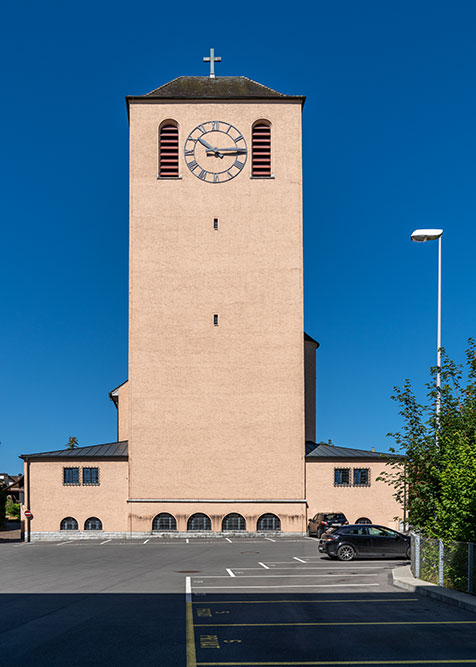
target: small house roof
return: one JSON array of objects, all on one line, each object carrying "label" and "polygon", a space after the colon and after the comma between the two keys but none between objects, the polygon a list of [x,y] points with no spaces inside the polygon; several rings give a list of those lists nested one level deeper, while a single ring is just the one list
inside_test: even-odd
[{"label": "small house roof", "polygon": [[383,456],[389,456],[389,454],[375,451],[357,449],[332,445],[324,443],[318,443],[307,441],[306,444],[306,460],[327,459],[382,459]]},{"label": "small house roof", "polygon": [[305,332],[304,333],[304,338],[305,342],[311,342],[316,344],[317,348],[320,347],[320,343],[318,342],[310,336]]},{"label": "small house roof", "polygon": [[108,458],[115,459],[119,458],[126,459],[128,456],[128,441],[117,441],[119,442],[108,443],[97,445],[82,447],[78,447],[71,449],[65,449],[36,453],[19,455],[26,461],[33,459],[55,459],[59,458],[64,459],[93,458]]}]

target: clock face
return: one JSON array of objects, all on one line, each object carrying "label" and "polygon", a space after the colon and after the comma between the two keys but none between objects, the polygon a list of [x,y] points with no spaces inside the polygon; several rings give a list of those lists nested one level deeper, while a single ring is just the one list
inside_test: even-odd
[{"label": "clock face", "polygon": [[209,183],[222,183],[230,180],[239,174],[245,165],[247,157],[247,146],[244,138],[237,128],[227,122],[219,121],[207,121],[194,128],[185,141],[184,154],[187,165],[191,172],[202,181]]}]

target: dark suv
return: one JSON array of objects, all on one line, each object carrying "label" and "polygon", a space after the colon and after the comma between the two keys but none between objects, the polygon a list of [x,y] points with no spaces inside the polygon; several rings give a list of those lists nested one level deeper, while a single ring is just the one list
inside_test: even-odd
[{"label": "dark suv", "polygon": [[349,561],[357,557],[369,557],[380,558],[384,557],[397,558],[410,558],[410,537],[384,526],[355,524],[340,527],[322,536],[319,546],[319,551],[325,552],[332,558],[337,558],[342,561]]},{"label": "dark suv", "polygon": [[315,536],[320,538],[322,534],[331,528],[337,528],[348,524],[348,521],[343,513],[325,513],[321,512],[316,514],[313,518],[309,520],[308,531],[309,536]]}]

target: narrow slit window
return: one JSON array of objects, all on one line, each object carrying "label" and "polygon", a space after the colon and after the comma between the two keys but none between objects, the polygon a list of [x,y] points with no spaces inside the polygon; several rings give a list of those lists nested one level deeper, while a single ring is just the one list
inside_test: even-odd
[{"label": "narrow slit window", "polygon": [[263,120],[255,122],[252,128],[252,177],[271,177],[271,126],[269,121]]},{"label": "narrow slit window", "polygon": [[166,121],[160,125],[159,132],[159,177],[164,178],[177,178],[179,175],[179,136],[177,123],[174,121]]},{"label": "narrow slit window", "polygon": [[217,230],[218,230],[218,218],[214,218],[214,229]]},{"label": "narrow slit window", "polygon": [[214,326],[218,326],[218,314],[214,314]]}]

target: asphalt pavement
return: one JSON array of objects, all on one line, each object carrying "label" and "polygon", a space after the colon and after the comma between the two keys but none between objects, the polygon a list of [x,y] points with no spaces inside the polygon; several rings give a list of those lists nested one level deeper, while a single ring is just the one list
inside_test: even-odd
[{"label": "asphalt pavement", "polygon": [[138,541],[79,541],[0,545],[0,655],[7,665],[13,660],[25,666],[48,667],[68,665],[131,665],[160,667],[238,665],[435,665],[476,664],[476,613],[396,588],[392,583],[391,570],[406,561],[364,560],[342,563],[318,554],[316,541],[308,538],[205,538],[176,539],[152,538]]}]

